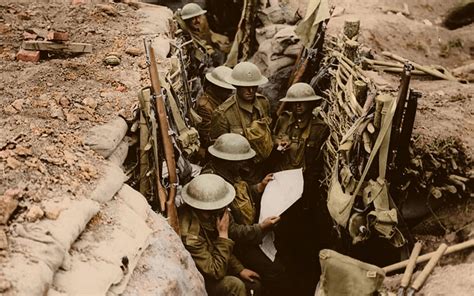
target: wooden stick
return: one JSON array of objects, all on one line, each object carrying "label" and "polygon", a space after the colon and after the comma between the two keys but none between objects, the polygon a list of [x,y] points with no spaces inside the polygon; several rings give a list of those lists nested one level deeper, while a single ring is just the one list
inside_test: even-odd
[{"label": "wooden stick", "polygon": [[407,59],[387,51],[385,51],[381,53],[383,55],[398,61],[404,63],[408,60],[415,68],[416,69],[425,72],[435,77],[446,80],[457,81],[457,79],[454,79],[444,74],[437,70],[430,67],[423,66],[417,63],[410,61]]},{"label": "wooden stick", "polygon": [[410,280],[413,273],[414,269],[416,266],[416,261],[421,251],[422,245],[420,241],[416,242],[409,259],[408,262],[407,266],[403,275],[400,286],[403,288],[407,288],[410,283]]},{"label": "wooden stick", "polygon": [[[470,239],[470,240],[454,245],[448,247],[444,254],[449,254],[463,250],[469,248],[474,247],[474,239]],[[385,267],[383,269],[386,273],[401,269],[407,266],[409,260],[405,260]],[[418,257],[416,261],[417,265],[419,263],[428,261],[435,253],[436,252],[432,252]]]},{"label": "wooden stick", "polygon": [[434,253],[425,267],[421,273],[415,280],[411,286],[414,290],[418,291],[420,288],[424,283],[434,268],[441,257],[445,252],[448,246],[447,245],[443,243],[438,248]]}]

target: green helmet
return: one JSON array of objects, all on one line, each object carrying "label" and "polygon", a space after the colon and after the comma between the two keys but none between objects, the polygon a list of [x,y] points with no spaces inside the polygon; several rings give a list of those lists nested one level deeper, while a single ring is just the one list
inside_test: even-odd
[{"label": "green helmet", "polygon": [[267,83],[268,79],[262,75],[258,67],[254,64],[250,62],[241,62],[234,67],[230,76],[225,81],[235,86],[258,86]]},{"label": "green helmet", "polygon": [[229,84],[230,83],[225,82],[225,79],[231,75],[232,69],[226,66],[219,66],[214,69],[210,72],[206,74],[206,79],[215,85],[227,89],[233,90],[236,88]]},{"label": "green helmet", "polygon": [[235,190],[233,186],[227,182],[220,176],[212,174],[203,174],[196,177],[184,186],[181,193],[184,201],[193,208],[204,210],[213,210],[220,209],[230,204],[234,200],[235,194]]},{"label": "green helmet", "polygon": [[313,88],[308,84],[306,83],[295,83],[289,88],[285,97],[281,99],[280,100],[280,101],[285,102],[298,102],[315,101],[320,100],[323,98],[321,97],[316,95]]},{"label": "green helmet", "polygon": [[241,135],[234,133],[226,133],[219,136],[213,145],[208,148],[209,153],[214,156],[221,159],[233,161],[247,160],[253,158],[257,153],[251,148],[250,144],[246,138]]},{"label": "green helmet", "polygon": [[184,20],[190,19],[197,16],[205,14],[207,11],[208,10],[203,10],[198,4],[194,3],[190,3],[183,6],[183,8],[181,10],[181,18]]}]

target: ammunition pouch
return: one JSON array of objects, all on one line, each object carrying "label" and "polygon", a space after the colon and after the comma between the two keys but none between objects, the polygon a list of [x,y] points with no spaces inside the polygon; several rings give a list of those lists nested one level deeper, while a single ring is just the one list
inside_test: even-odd
[{"label": "ammunition pouch", "polygon": [[181,131],[178,137],[178,141],[185,155],[191,155],[199,150],[200,144],[199,139],[199,135],[197,131],[194,127],[191,127],[191,128]]},{"label": "ammunition pouch", "polygon": [[320,279],[315,296],[324,296],[341,295],[352,296],[371,296],[381,288],[385,275],[384,270],[378,267],[352,258],[327,249],[322,249],[319,254],[322,273]]},{"label": "ammunition pouch", "polygon": [[259,119],[261,120],[256,120],[251,123],[250,126],[244,129],[244,133],[252,148],[255,150],[256,154],[255,160],[257,163],[262,161],[269,157],[272,151],[273,147],[273,143],[272,136],[267,120],[263,119]]}]

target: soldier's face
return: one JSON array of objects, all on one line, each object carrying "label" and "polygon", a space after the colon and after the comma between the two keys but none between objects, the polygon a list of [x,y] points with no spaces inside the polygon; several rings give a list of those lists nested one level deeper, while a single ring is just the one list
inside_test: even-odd
[{"label": "soldier's face", "polygon": [[302,115],[309,111],[311,109],[312,103],[310,102],[296,102],[292,104],[293,110],[293,112],[297,115]]},{"label": "soldier's face", "polygon": [[199,29],[201,25],[202,21],[203,15],[198,15],[200,16],[197,16],[191,19],[191,24],[194,29]]},{"label": "soldier's face", "polygon": [[256,86],[246,87],[238,86],[236,88],[237,90],[237,94],[240,99],[251,102],[254,100],[258,87]]}]

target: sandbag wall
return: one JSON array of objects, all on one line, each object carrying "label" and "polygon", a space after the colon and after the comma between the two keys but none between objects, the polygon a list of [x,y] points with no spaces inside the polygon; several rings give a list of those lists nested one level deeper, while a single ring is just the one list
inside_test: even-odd
[{"label": "sandbag wall", "polygon": [[84,142],[106,159],[105,164],[102,169],[103,174],[88,197],[64,200],[60,205],[63,209],[55,220],[47,219],[25,225],[14,225],[14,234],[10,243],[18,245],[23,252],[13,253],[11,260],[3,272],[14,288],[10,290],[13,295],[117,295],[121,294],[138,295],[148,294],[161,295],[205,295],[204,282],[191,257],[186,251],[179,238],[163,217],[153,212],[143,196],[125,183],[127,178],[121,167],[128,153],[128,143],[126,135],[128,127],[124,119],[119,117],[103,125],[92,128]]}]

